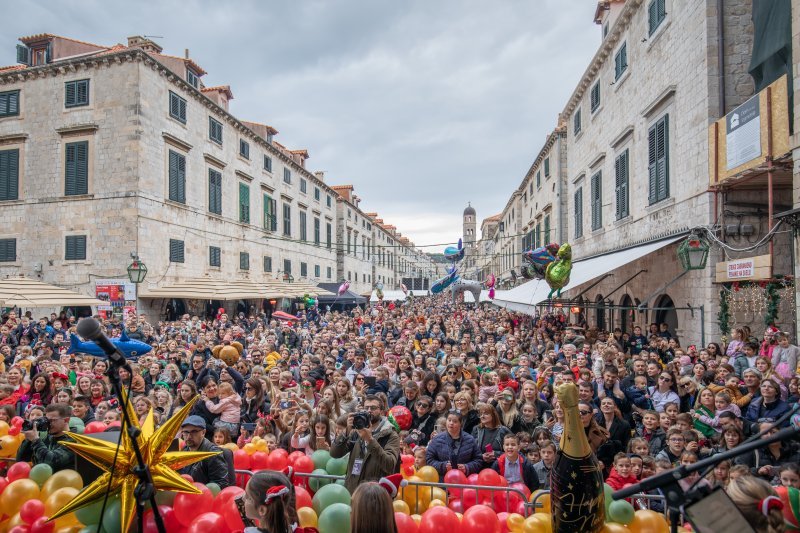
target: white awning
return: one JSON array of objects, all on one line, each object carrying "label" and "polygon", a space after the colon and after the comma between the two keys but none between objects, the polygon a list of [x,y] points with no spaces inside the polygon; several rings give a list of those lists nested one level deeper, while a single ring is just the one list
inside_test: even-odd
[{"label": "white awning", "polygon": [[[683,235],[658,241],[574,262],[568,286],[564,288],[562,292],[570,290],[590,281],[602,275],[613,271],[677,241],[685,237]],[[496,297],[493,303],[513,311],[529,314],[534,314],[536,305],[546,300],[551,289],[545,280],[531,280]]]},{"label": "white awning", "polygon": [[108,303],[92,297],[59,287],[21,276],[10,276],[0,281],[0,305],[6,307],[39,308],[58,306],[96,306]]}]

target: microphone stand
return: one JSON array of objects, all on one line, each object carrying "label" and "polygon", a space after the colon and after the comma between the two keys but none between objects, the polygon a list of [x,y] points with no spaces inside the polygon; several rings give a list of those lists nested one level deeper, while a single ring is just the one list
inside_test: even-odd
[{"label": "microphone stand", "polygon": [[689,465],[681,465],[675,468],[647,478],[638,483],[614,492],[612,497],[615,501],[627,498],[637,493],[646,492],[657,489],[663,489],[669,513],[671,532],[676,533],[682,509],[685,505],[701,500],[704,495],[695,490],[683,491],[678,481],[694,473],[765,446],[797,436],[800,430],[790,427],[781,430],[769,437],[744,443],[731,450],[710,457]]},{"label": "microphone stand", "polygon": [[[136,501],[137,527],[138,533],[143,533],[143,521],[145,505],[149,500],[152,508],[156,526],[159,533],[167,533],[156,502],[154,484],[149,467],[145,462],[137,440],[142,431],[130,420],[125,404],[120,409],[122,413],[124,430],[128,431],[137,462],[137,466],[132,470],[139,478],[134,494]],[[108,360],[111,364],[108,370],[108,377],[115,395],[122,401],[122,386],[119,376],[119,369],[128,363],[122,354],[117,350],[118,357],[109,357]],[[130,390],[126,398],[130,402]]]}]

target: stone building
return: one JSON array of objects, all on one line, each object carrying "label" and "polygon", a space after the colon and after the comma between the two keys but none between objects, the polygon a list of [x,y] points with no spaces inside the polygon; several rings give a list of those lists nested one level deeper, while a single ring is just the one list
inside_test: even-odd
[{"label": "stone building", "polygon": [[[278,131],[266,124],[236,118],[227,109],[234,92],[227,86],[207,87],[202,80],[207,73],[186,53],[184,57],[166,55],[157,43],[142,37],[129,37],[127,45],[102,46],[49,34],[21,38],[17,51],[18,65],[0,68],[0,242],[0,275],[23,274],[93,295],[96,278],[124,278],[133,252],[147,264],[150,273],[139,289],[139,308],[158,316],[166,302],[143,297],[149,290],[196,277],[217,280],[305,280],[311,283],[340,281],[342,272],[350,271],[362,286],[371,284],[372,264],[357,250],[342,265],[345,233],[371,234],[360,227],[367,218],[345,219],[341,193],[306,168],[307,150],[290,150],[273,139]],[[345,245],[362,246],[361,236]],[[348,232],[336,225],[347,221]],[[264,302],[248,302],[258,308]]]}]

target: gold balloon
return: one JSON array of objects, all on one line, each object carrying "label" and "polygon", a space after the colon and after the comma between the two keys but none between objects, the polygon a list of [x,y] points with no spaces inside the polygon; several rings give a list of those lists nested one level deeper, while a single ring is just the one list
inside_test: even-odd
[{"label": "gold balloon", "polygon": [[45,510],[44,515],[47,516],[51,516],[70,502],[81,491],[73,487],[64,487],[54,490],[44,501]]},{"label": "gold balloon", "polygon": [[318,518],[313,508],[308,507],[304,507],[297,509],[297,511],[299,526],[305,528],[311,527],[316,528],[318,523]]},{"label": "gold balloon", "polygon": [[412,514],[411,517],[417,525],[419,525],[421,521],[421,515],[419,514]]},{"label": "gold balloon", "polygon": [[538,513],[530,516],[525,521],[523,528],[523,533],[552,533],[552,520],[549,514]]},{"label": "gold balloon", "polygon": [[28,479],[18,479],[9,484],[0,495],[0,515],[13,515],[17,513],[25,502],[32,499],[38,499],[40,495],[40,491],[38,485],[35,481]]},{"label": "gold balloon", "polygon": [[21,443],[24,437],[20,434],[16,436],[6,435],[0,436],[0,458],[14,458]]},{"label": "gold balloon", "polygon": [[394,511],[409,515],[411,514],[409,506],[406,502],[401,499],[392,501],[393,509]]},{"label": "gold balloon", "polygon": [[416,476],[420,478],[422,481],[432,483],[439,483],[439,473],[434,467],[430,466],[423,466],[416,472]]},{"label": "gold balloon", "polygon": [[[546,491],[540,489],[533,492],[529,498],[529,502],[536,502],[537,507],[535,509],[535,513],[542,513],[551,514],[551,510],[550,493]],[[540,504],[543,507],[539,507]]]},{"label": "gold balloon", "polygon": [[508,529],[511,533],[522,533],[524,526],[525,521],[525,517],[516,513],[512,513],[508,515],[506,521],[506,525]]},{"label": "gold balloon", "polygon": [[0,421],[0,436],[4,436],[7,435],[10,428],[7,422],[3,421]]},{"label": "gold balloon", "polygon": [[628,529],[633,533],[666,533],[670,530],[668,524],[664,515],[650,510],[637,510],[634,515],[634,519],[628,525]]},{"label": "gold balloon", "polygon": [[80,491],[84,485],[82,478],[78,472],[74,470],[63,470],[53,474],[50,478],[48,478],[42,487],[41,492],[41,497],[42,501],[47,500],[53,493],[62,488],[72,487]]},{"label": "gold balloon", "polygon": [[630,531],[625,525],[617,523],[606,523],[601,533],[630,533]]},{"label": "gold balloon", "polygon": [[445,490],[441,488],[437,487],[435,487],[432,491],[432,496],[431,500],[436,499],[440,500],[444,502],[447,502],[447,494]]},{"label": "gold balloon", "polygon": [[25,524],[25,523],[20,516],[18,512],[6,523],[2,525],[8,528],[6,529],[9,530],[18,525],[22,525]]},{"label": "gold balloon", "polygon": [[428,505],[428,508],[430,508],[438,506],[446,506],[445,502],[441,500],[437,499],[432,499]]},{"label": "gold balloon", "polygon": [[245,444],[243,448],[245,452],[249,455],[251,455],[257,451],[258,451],[254,444],[251,442]]},{"label": "gold balloon", "polygon": [[[427,508],[430,502],[432,493],[431,487],[412,485],[410,484],[402,488],[403,495],[402,499],[408,504],[410,509],[418,513],[424,512]],[[413,476],[408,479],[409,483],[418,482],[422,481],[418,476]]]},{"label": "gold balloon", "polygon": [[[134,472],[137,463],[128,431],[123,427],[120,434],[121,441],[119,447],[112,443],[81,434],[67,433],[75,442],[64,442],[63,444],[102,469],[103,473],[60,510],[50,516],[51,521],[69,514],[76,510],[94,503],[105,497],[106,491],[110,488],[110,495],[119,494],[122,531],[129,531],[135,512],[134,490],[140,480]],[[141,431],[137,438],[144,460],[149,466],[156,491],[169,491],[199,494],[199,490],[176,471],[221,452],[173,452],[167,451],[184,421],[200,396],[195,397],[156,430],[154,426],[152,409],[140,427],[132,402],[127,401],[127,394],[124,390],[119,402],[125,406],[129,418]],[[116,465],[113,473],[110,469],[116,455]]]}]

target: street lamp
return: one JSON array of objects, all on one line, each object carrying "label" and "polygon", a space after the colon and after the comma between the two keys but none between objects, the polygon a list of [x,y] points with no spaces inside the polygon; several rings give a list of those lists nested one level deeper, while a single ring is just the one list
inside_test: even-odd
[{"label": "street lamp", "polygon": [[148,270],[146,266],[139,258],[137,254],[132,254],[133,260],[131,264],[127,268],[128,276],[131,282],[138,285],[144,281],[146,277]]},{"label": "street lamp", "polygon": [[289,282],[287,283],[292,283],[294,280],[293,276],[289,273],[284,273],[283,277],[284,281]]},{"label": "street lamp", "polygon": [[693,231],[679,246],[677,252],[680,262],[684,270],[700,270],[705,269],[709,253],[710,248],[707,242]]}]

